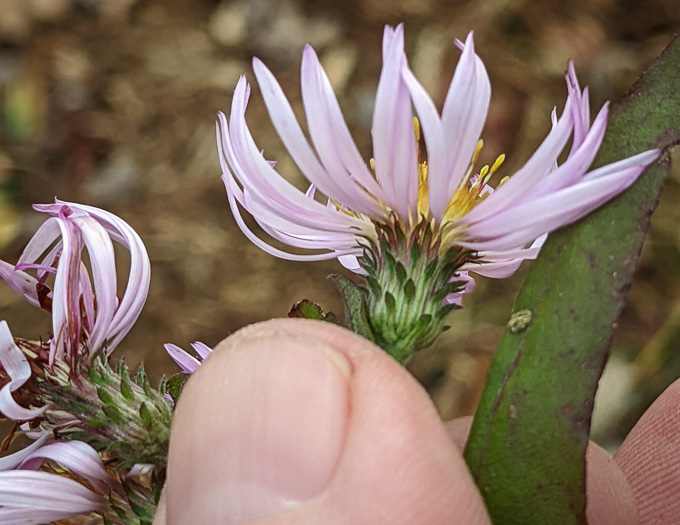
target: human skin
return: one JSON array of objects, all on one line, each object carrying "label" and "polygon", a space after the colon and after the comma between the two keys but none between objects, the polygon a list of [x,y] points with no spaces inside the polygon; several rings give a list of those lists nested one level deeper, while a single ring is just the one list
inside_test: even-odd
[{"label": "human skin", "polygon": [[[442,423],[425,391],[403,367],[373,344],[344,329],[322,322],[282,319],[248,326],[224,340],[187,382],[177,406],[171,435],[167,483],[153,525],[204,524],[325,525],[491,525],[484,503],[461,456],[471,417]],[[589,525],[675,524],[680,513],[680,381],[669,388],[644,415],[614,458],[592,443],[587,452],[587,515]]]}]

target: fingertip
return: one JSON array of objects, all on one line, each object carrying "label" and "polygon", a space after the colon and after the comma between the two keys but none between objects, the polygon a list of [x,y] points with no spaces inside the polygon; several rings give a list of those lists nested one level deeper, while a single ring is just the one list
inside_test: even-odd
[{"label": "fingertip", "polygon": [[167,486],[168,500],[167,523],[207,523],[238,524],[300,506],[324,491],[332,476],[342,449],[348,421],[350,364],[344,356],[322,340],[280,327],[260,326],[235,335],[221,342],[186,383],[175,412],[170,443]]},{"label": "fingertip", "polygon": [[614,458],[629,482],[637,504],[641,524],[670,525],[677,524],[680,511],[680,379],[667,389],[652,405],[638,422],[624,442]]},{"label": "fingertip", "polygon": [[588,525],[638,525],[637,512],[633,492],[623,472],[610,455],[602,448],[591,442],[586,451],[586,516]]}]

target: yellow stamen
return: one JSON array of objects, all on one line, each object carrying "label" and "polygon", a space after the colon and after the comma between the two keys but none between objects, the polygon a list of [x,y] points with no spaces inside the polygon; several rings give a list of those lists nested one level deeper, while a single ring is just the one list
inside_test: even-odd
[{"label": "yellow stamen", "polygon": [[480,171],[477,178],[473,184],[472,184],[471,188],[474,188],[481,185],[482,186],[485,184],[488,179],[486,178],[485,177],[489,171],[489,167],[488,165],[484,165]]},{"label": "yellow stamen", "polygon": [[414,131],[416,142],[420,142],[420,128],[419,121],[417,117],[413,117],[413,123]]},{"label": "yellow stamen", "polygon": [[374,158],[370,158],[369,160],[369,164],[372,170],[375,171],[375,160]]},{"label": "yellow stamen", "polygon": [[459,185],[459,188],[466,186],[469,179],[471,175],[479,155],[483,146],[483,140],[480,139],[477,144],[467,171],[466,172]]},{"label": "yellow stamen", "polygon": [[480,153],[483,147],[484,143],[482,139],[480,139],[477,144],[471,160],[471,165],[474,165],[477,161]]},{"label": "yellow stamen", "polygon": [[428,217],[429,213],[428,179],[428,171],[427,160],[418,165],[418,198],[417,203],[418,221],[420,217]]},{"label": "yellow stamen", "polygon": [[497,158],[490,170],[490,174],[493,174],[503,163],[505,159],[505,154],[500,154]]}]

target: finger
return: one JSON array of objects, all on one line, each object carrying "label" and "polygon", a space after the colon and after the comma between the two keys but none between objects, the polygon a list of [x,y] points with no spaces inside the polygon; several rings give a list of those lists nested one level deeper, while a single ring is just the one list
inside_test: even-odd
[{"label": "finger", "polygon": [[167,524],[200,523],[278,525],[290,524],[373,525],[380,523],[419,525],[460,523],[490,525],[483,504],[461,457],[447,435],[426,393],[400,365],[371,343],[343,329],[315,321],[278,320],[246,328],[221,343],[187,383],[176,410],[170,444],[167,490]]},{"label": "finger", "polygon": [[678,380],[661,395],[642,417],[626,439],[614,458],[629,481],[638,507],[640,525],[666,525],[677,524],[680,516],[680,380]]},{"label": "finger", "polygon": [[[586,517],[589,525],[638,525],[637,513],[632,491],[622,471],[609,454],[602,448],[591,442],[586,451]],[[446,427],[453,442],[459,450],[463,451],[473,420],[472,415],[452,420],[446,423]]]},{"label": "finger", "polygon": [[167,513],[166,498],[165,496],[166,492],[164,488],[160,496],[156,509],[152,525],[166,525],[167,521]]}]

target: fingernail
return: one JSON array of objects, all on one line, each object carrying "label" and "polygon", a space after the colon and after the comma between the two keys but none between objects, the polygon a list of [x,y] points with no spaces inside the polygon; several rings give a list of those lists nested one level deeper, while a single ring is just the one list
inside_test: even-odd
[{"label": "fingernail", "polygon": [[170,446],[168,480],[168,523],[205,523],[238,524],[296,507],[322,493],[332,477],[344,440],[348,415],[350,366],[345,357],[324,343],[295,333],[250,332],[245,336],[237,336],[221,344],[187,384],[177,407]]}]

